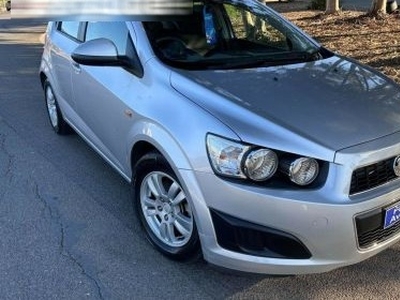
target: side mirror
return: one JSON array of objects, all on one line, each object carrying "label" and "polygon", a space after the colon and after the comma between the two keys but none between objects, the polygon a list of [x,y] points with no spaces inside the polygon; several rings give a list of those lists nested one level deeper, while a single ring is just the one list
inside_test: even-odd
[{"label": "side mirror", "polygon": [[117,48],[113,42],[107,39],[103,38],[91,40],[80,45],[75,49],[71,55],[72,59],[76,62],[83,65],[100,66],[123,66],[124,62],[118,58],[118,53]]}]

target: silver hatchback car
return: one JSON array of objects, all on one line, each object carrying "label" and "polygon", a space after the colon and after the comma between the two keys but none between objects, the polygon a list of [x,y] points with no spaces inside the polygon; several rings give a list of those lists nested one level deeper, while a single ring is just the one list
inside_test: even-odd
[{"label": "silver hatchback car", "polygon": [[173,19],[121,22],[52,22],[48,25],[40,75],[51,125],[59,135],[75,131],[86,141],[133,186],[133,202],[148,239],[160,252],[174,259],[185,260],[201,256],[208,262],[227,268],[258,273],[291,274],[323,272],[362,261],[400,241],[400,88],[390,79],[368,67],[329,51],[259,1],[206,0],[194,2],[193,15]]}]

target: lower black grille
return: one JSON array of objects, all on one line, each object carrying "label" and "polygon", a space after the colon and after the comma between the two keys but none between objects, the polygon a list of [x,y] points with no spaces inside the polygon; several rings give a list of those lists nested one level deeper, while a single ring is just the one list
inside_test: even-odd
[{"label": "lower black grille", "polygon": [[400,232],[400,222],[390,227],[385,229],[383,228],[385,212],[384,209],[378,209],[366,214],[360,215],[356,217],[356,224],[358,241],[359,247],[365,249],[384,241],[392,237]]},{"label": "lower black grille", "polygon": [[222,247],[229,250],[237,252],[256,256],[277,258],[298,259],[307,259],[311,257],[311,253],[296,237],[284,232],[235,218],[217,211],[211,209],[211,214],[216,232],[218,244]]},{"label": "lower black grille", "polygon": [[358,169],[353,172],[350,190],[350,195],[368,190],[398,178],[395,174],[393,170],[393,165],[395,157],[390,158],[371,165],[363,167]]}]

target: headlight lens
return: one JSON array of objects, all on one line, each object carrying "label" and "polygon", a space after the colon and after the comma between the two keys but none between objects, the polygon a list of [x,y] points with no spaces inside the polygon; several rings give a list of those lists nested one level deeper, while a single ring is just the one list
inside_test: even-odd
[{"label": "headlight lens", "polygon": [[244,171],[247,176],[251,179],[255,181],[263,181],[268,179],[274,175],[277,169],[278,165],[278,158],[275,152],[271,150],[267,149],[257,149],[259,150],[252,151],[247,155],[244,164]]},{"label": "headlight lens", "polygon": [[213,168],[216,173],[220,175],[229,176],[231,177],[246,178],[241,169],[241,163],[243,154],[249,150],[249,147],[233,141],[209,134],[207,137],[207,147],[210,160]]},{"label": "headlight lens", "polygon": [[284,160],[281,163],[281,167],[284,172],[289,176],[290,180],[298,185],[303,186],[310,184],[315,180],[318,175],[319,171],[319,164],[315,159],[306,157],[301,157],[290,161]]}]

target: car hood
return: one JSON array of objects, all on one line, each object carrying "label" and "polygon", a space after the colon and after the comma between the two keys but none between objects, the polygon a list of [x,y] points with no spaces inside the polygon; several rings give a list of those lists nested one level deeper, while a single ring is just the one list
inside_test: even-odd
[{"label": "car hood", "polygon": [[400,89],[393,81],[373,70],[350,60],[337,56],[313,62],[274,67],[234,70],[179,71],[171,74],[171,85],[178,91],[214,115],[235,131],[240,138],[249,142],[248,138],[255,140],[263,140],[254,137],[273,134],[271,131],[282,130],[282,134],[289,133],[336,151],[382,137],[400,130]]}]

